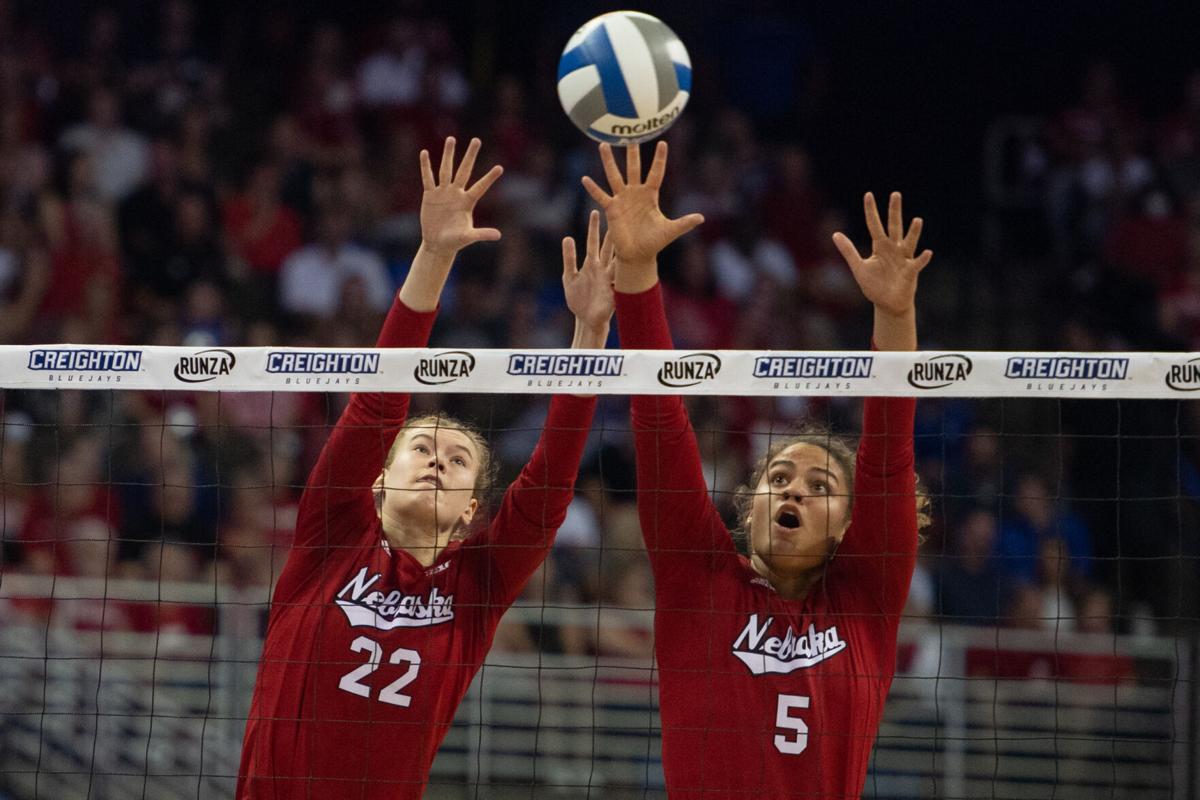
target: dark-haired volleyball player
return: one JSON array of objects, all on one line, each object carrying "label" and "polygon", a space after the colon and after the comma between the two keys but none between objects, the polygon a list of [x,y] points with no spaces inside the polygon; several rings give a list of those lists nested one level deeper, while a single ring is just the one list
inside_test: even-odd
[{"label": "dark-haired volleyball player", "polygon": [[[670,798],[859,798],[870,754],[895,667],[896,631],[914,566],[918,532],[912,440],[914,400],[866,398],[862,442],[856,455],[825,436],[802,437],[773,448],[755,478],[744,521],[750,557],[740,556],[707,491],[696,440],[680,397],[634,397],[631,418],[636,438],[639,513],[656,581],[656,653],[660,671],[663,757]],[[670,221],[658,209],[658,192],[666,166],[666,145],[661,143],[644,182],[636,147],[628,150],[627,176],[622,176],[607,145],[600,148],[611,195],[585,177],[584,185],[605,210],[618,257],[616,281],[618,323],[623,347],[671,349],[655,258],[668,243],[703,220],[697,214]],[[886,230],[869,193],[864,200],[873,253],[864,260],[841,233],[834,238],[874,311],[874,345],[881,350],[916,349],[914,298],[918,274],[932,258],[928,251],[914,258],[921,220],[903,232],[900,195],[892,194]]]},{"label": "dark-haired volleyball player", "polygon": [[[239,798],[392,800],[421,797],[432,761],[465,692],[489,649],[498,621],[546,555],[567,510],[596,399],[559,395],[553,398],[541,440],[488,526],[472,526],[486,492],[492,457],[482,436],[442,416],[406,421],[407,394],[354,394],[320,455],[301,500],[295,542],[276,589],[243,748],[237,794]],[[426,152],[420,154],[424,192],[421,210],[422,245],[377,340],[380,347],[424,347],[455,253],[473,242],[499,238],[499,231],[473,227],[474,205],[502,172],[498,166],[469,186],[479,142],[473,139],[456,173],[452,173],[455,140],[448,138],[436,181]],[[591,220],[584,269],[576,270],[574,241],[564,241],[564,289],[576,322],[575,347],[603,347],[613,309],[611,246],[600,250],[598,213]]]}]

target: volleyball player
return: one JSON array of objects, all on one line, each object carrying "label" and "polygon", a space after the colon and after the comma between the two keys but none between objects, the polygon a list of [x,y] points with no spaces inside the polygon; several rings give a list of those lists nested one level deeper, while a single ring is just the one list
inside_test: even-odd
[{"label": "volleyball player", "polygon": [[[237,794],[239,798],[332,798],[392,800],[421,797],[435,755],[466,689],[485,657],[500,618],[545,556],[568,507],[596,398],[557,395],[552,399],[541,440],[488,525],[478,525],[493,461],[482,435],[443,416],[406,420],[407,394],[355,393],[323,448],[301,499],[294,544],[275,591],[242,753]],[[422,152],[422,243],[377,341],[380,348],[425,346],[441,292],[457,251],[474,242],[500,238],[498,230],[473,227],[473,208],[502,171],[496,166],[472,185],[468,183],[480,145],[474,139],[453,175],[455,141],[447,138],[436,181],[427,152]],[[577,324],[573,347],[603,348],[613,310],[611,246],[600,247],[598,213],[591,218],[584,268],[576,270],[573,241],[564,241],[564,290]]]},{"label": "volleyball player", "polygon": [[[865,399],[863,435],[857,454],[829,435],[800,436],[771,447],[752,479],[742,522],[750,554],[741,556],[709,495],[693,430],[680,397],[633,397],[632,418],[636,444],[639,513],[655,579],[657,644],[666,785],[670,798],[858,798],[895,666],[897,629],[915,562],[918,529],[912,442],[914,399]],[[585,177],[584,186],[605,210],[618,257],[616,278],[618,323],[623,347],[671,349],[656,264],[660,249],[702,221],[698,214],[669,221],[658,208],[658,192],[666,168],[666,144],[661,142],[644,181],[637,147],[627,149],[627,174],[622,176],[608,145],[600,148],[611,195]],[[886,230],[870,193],[864,199],[873,252],[864,260],[842,233],[834,241],[874,311],[874,344],[880,351],[916,349],[914,298],[918,273],[930,262],[930,251],[914,256],[922,224],[919,218],[903,231],[900,194],[891,195]]]}]

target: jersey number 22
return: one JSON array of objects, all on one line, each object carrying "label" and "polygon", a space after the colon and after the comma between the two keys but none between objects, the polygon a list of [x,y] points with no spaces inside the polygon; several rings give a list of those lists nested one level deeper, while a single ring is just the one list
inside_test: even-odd
[{"label": "jersey number 22", "polygon": [[[339,688],[356,695],[367,698],[371,697],[371,687],[359,681],[380,668],[383,657],[383,649],[380,644],[365,636],[359,636],[350,645],[352,652],[367,653],[368,661],[342,676],[339,682]],[[410,695],[403,694],[399,691],[415,680],[419,671],[421,660],[420,655],[417,651],[405,648],[397,648],[388,659],[388,663],[396,665],[407,662],[408,668],[402,675],[379,691],[378,699],[383,702],[402,707],[408,707],[412,699]]]}]

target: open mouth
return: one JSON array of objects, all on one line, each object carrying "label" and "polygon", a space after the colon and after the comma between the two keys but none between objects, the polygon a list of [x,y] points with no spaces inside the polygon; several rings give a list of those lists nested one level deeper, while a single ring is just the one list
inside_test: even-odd
[{"label": "open mouth", "polygon": [[441,489],[441,482],[438,478],[430,476],[426,476],[418,479],[417,483],[426,483],[436,488]]},{"label": "open mouth", "polygon": [[800,527],[800,521],[797,515],[793,512],[785,510],[780,512],[775,522],[780,526],[786,529],[796,529]]}]

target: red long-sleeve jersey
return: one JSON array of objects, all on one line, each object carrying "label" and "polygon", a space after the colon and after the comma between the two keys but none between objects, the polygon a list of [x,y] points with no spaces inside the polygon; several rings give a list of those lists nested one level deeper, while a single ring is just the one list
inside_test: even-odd
[{"label": "red long-sleeve jersey", "polygon": [[[639,514],[655,578],[656,606],[655,626],[666,782],[670,798],[859,798],[883,708],[895,670],[897,627],[915,563],[917,541],[912,436],[915,401],[867,398],[864,407],[863,439],[857,455],[852,523],[821,581],[801,600],[783,599],[739,554],[708,493],[695,436],[680,397],[633,397],[632,416],[636,447]],[[637,295],[617,294],[617,313],[622,346],[655,349],[672,348],[658,287]]]},{"label": "red long-sleeve jersey", "polygon": [[[237,794],[240,799],[336,798],[350,800],[398,800],[421,797],[435,755],[462,698],[489,649],[499,619],[545,556],[566,513],[595,405],[594,398],[554,396],[541,439],[525,469],[508,489],[491,525],[462,542],[451,544],[431,567],[424,567],[406,552],[385,546],[371,488],[408,410],[407,394],[355,394],[328,439],[301,498],[295,541],[276,588],[243,747]],[[435,315],[414,313],[397,300],[383,326],[378,347],[424,346]]]}]

